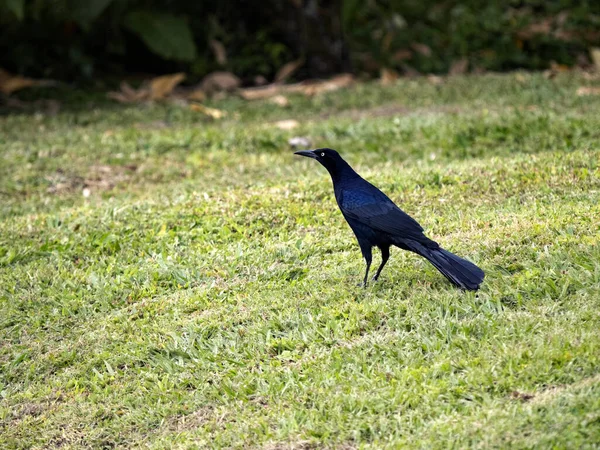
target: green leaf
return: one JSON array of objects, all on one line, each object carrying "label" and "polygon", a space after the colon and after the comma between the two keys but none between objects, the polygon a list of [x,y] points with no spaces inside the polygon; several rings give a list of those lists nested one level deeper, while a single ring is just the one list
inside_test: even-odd
[{"label": "green leaf", "polygon": [[70,2],[71,16],[80,26],[85,27],[89,26],[108,6],[113,0],[88,0],[84,1],[78,0],[71,0]]},{"label": "green leaf", "polygon": [[196,49],[192,33],[186,21],[179,17],[165,13],[157,13],[145,11],[135,11],[128,14],[125,19],[124,25],[130,30],[139,36],[144,42],[153,52],[166,59],[189,61],[193,60],[196,55]]},{"label": "green leaf", "polygon": [[25,0],[6,0],[6,5],[9,10],[16,16],[19,21],[22,21],[24,17],[24,12]]}]

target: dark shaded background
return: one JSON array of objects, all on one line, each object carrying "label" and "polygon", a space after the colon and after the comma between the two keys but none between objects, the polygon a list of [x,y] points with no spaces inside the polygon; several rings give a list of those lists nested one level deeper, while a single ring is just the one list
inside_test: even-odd
[{"label": "dark shaded background", "polygon": [[239,76],[247,86],[261,76],[268,80],[287,62],[302,58],[305,62],[293,76],[297,79],[325,76],[345,71],[376,76],[384,67],[405,74],[524,69],[545,69],[552,65],[583,66],[590,64],[590,49],[600,46],[600,1],[547,0],[359,0],[337,1],[297,0],[228,1],[146,0],[0,0],[0,68],[27,76],[50,78],[85,84],[126,74],[186,72],[189,79],[200,78],[214,70],[227,70]]}]

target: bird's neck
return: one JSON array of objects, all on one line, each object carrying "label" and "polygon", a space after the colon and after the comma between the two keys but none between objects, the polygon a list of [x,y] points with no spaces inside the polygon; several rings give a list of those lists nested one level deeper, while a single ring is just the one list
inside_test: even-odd
[{"label": "bird's neck", "polygon": [[331,170],[329,170],[334,186],[341,181],[352,180],[350,179],[360,178],[357,172],[345,161],[342,160],[337,162],[336,166]]}]

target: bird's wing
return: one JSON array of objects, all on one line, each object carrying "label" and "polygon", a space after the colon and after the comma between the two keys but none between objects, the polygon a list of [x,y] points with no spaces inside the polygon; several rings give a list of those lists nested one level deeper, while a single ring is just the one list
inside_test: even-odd
[{"label": "bird's wing", "polygon": [[345,216],[367,225],[376,230],[393,236],[421,241],[423,239],[427,239],[423,234],[423,229],[416,220],[411,217],[394,204],[387,196],[379,191],[375,193],[360,191],[349,189],[341,192],[340,201],[340,207]]}]

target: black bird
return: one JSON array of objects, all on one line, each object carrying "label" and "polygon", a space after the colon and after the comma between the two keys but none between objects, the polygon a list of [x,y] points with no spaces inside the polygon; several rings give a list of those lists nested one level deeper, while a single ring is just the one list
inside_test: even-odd
[{"label": "black bird", "polygon": [[362,286],[366,286],[372,259],[372,247],[377,246],[382,254],[382,261],[373,279],[377,280],[390,255],[389,250],[392,245],[418,254],[424,257],[440,271],[454,285],[467,290],[477,290],[484,279],[485,273],[474,264],[443,249],[434,241],[426,237],[420,224],[399,208],[381,191],[358,175],[342,157],[334,149],[321,148],[315,150],[294,152],[295,154],[315,159],[325,167],[331,176],[336,200],[341,211],[357,238],[362,254],[366,261],[366,272]]}]

